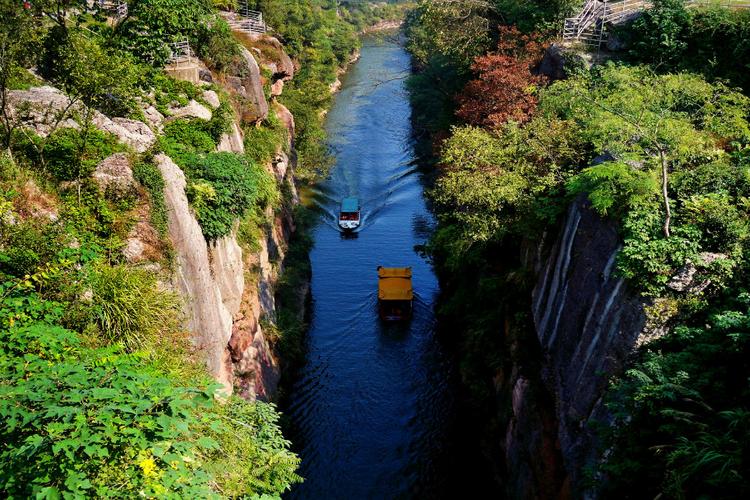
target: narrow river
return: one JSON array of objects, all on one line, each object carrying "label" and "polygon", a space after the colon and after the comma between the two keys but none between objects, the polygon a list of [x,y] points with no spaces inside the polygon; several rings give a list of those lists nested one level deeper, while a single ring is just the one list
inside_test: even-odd
[{"label": "narrow river", "polygon": [[[329,179],[316,187],[309,200],[322,214],[313,234],[315,245],[311,253],[313,303],[306,364],[302,367],[291,390],[285,410],[291,421],[291,436],[302,458],[301,473],[306,481],[291,492],[290,499],[443,497],[450,476],[456,474],[451,437],[456,405],[453,363],[436,337],[433,307],[439,287],[430,265],[413,248],[425,242],[435,221],[425,204],[411,133],[410,106],[404,80],[409,70],[409,57],[400,44],[368,37],[364,43],[361,60],[350,70],[327,118],[327,127],[336,163]],[[413,319],[405,325],[382,324],[377,315],[377,266],[411,266],[416,296]],[[355,238],[343,238],[336,226],[337,211],[341,198],[354,195],[362,201],[363,226]]]}]

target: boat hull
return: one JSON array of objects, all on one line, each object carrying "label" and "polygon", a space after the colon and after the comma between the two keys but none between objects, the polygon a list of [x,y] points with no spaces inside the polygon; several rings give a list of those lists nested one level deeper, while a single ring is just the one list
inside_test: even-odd
[{"label": "boat hull", "polygon": [[339,220],[338,224],[340,228],[344,231],[353,231],[359,227],[361,222],[357,221],[347,220]]}]

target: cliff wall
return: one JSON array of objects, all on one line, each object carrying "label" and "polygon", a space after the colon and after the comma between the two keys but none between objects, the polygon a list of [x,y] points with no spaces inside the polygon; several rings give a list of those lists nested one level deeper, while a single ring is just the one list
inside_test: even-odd
[{"label": "cliff wall", "polygon": [[[530,304],[533,332],[529,341],[534,343],[535,369],[531,376],[520,374],[520,370],[497,387],[499,393],[509,395],[510,416],[506,420],[506,437],[502,446],[507,470],[507,491],[512,498],[595,497],[597,493],[584,488],[586,469],[600,459],[595,429],[611,422],[603,400],[610,378],[622,373],[646,325],[645,300],[631,291],[624,279],[615,273],[616,257],[622,245],[615,223],[600,217],[583,197],[572,203],[557,230],[545,236],[540,243],[523,245],[522,261],[536,276]],[[517,358],[516,365],[528,365],[530,361]]]},{"label": "cliff wall", "polygon": [[[221,75],[214,74],[196,59],[200,86],[204,87],[200,101],[192,99],[185,105],[170,104],[162,113],[144,99],[142,108],[144,121],[122,118],[110,118],[98,112],[94,113],[93,126],[112,134],[129,149],[129,153],[118,153],[101,162],[92,177],[104,190],[114,187],[122,191],[136,190],[141,194],[134,228],[128,235],[123,255],[127,264],[150,267],[182,295],[186,327],[200,356],[204,357],[210,373],[223,385],[225,394],[236,392],[249,399],[273,397],[280,377],[279,366],[266,330],[272,329],[276,314],[274,295],[290,238],[295,229],[292,212],[299,199],[295,185],[294,117],[285,107],[273,99],[281,93],[284,82],[294,75],[294,66],[277,39],[264,36],[246,42],[239,62]],[[274,111],[287,130],[287,144],[278,144],[275,156],[264,166],[275,179],[281,191],[288,194],[280,206],[268,208],[259,240],[243,249],[238,237],[237,224],[230,235],[208,243],[189,203],[185,190],[187,183],[184,173],[173,159],[160,152],[153,160],[164,181],[164,198],[168,222],[168,242],[163,242],[149,220],[151,210],[144,190],[134,181],[132,167],[141,154],[160,149],[157,140],[171,120],[209,121],[222,104],[218,92],[204,88],[212,84],[218,85],[228,94],[234,116],[228,131],[218,141],[217,152],[245,153],[243,127],[253,127],[267,118],[270,111]],[[41,86],[9,92],[10,111],[18,123],[41,136],[49,135],[55,128],[79,128],[81,124],[72,117],[83,106],[54,87]],[[273,46],[276,59],[251,48],[254,42]],[[168,270],[165,248],[171,246],[174,258]],[[277,91],[268,101],[266,89],[275,87]],[[58,123],[54,119],[58,114],[71,117]],[[256,55],[267,72],[269,78],[263,76]]]},{"label": "cliff wall", "polygon": [[[298,200],[294,179],[293,116],[280,103],[272,103],[288,129],[288,144],[279,146],[273,161],[265,166],[280,185],[284,184],[292,195],[283,207],[269,207],[266,215],[272,222],[264,228],[256,249],[242,248],[238,241],[236,228],[230,235],[207,244],[194,215],[187,204],[184,175],[171,159],[162,154],[156,158],[165,183],[165,197],[169,213],[169,232],[176,256],[174,284],[185,299],[185,311],[196,346],[205,358],[210,371],[223,386],[226,393],[236,392],[246,398],[272,399],[280,380],[279,364],[268,336],[276,316],[274,295],[291,235],[295,229],[291,210]],[[294,70],[280,71],[271,68],[273,82],[264,81],[257,62],[250,50],[243,49],[243,59],[247,66],[233,69],[238,76],[225,76],[223,86],[231,94],[237,117],[218,145],[217,151],[244,153],[242,125],[262,120],[268,115],[270,106],[265,97],[264,86],[290,79]],[[288,58],[279,43],[273,39],[283,62],[288,66]],[[218,81],[211,73],[202,72],[204,80]],[[263,37],[267,44],[270,37]]]}]

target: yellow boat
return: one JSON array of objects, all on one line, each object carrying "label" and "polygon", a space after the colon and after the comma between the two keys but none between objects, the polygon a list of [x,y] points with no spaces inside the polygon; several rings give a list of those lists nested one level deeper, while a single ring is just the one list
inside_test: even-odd
[{"label": "yellow boat", "polygon": [[399,268],[389,268],[378,266],[379,287],[378,294],[379,314],[382,319],[388,321],[396,321],[408,319],[412,313],[413,294],[412,281],[412,272],[411,267]]}]

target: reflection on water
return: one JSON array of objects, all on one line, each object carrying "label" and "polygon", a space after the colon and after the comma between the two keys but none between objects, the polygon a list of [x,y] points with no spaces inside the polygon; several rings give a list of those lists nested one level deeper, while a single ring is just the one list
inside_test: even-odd
[{"label": "reflection on water", "polygon": [[[350,72],[328,118],[328,131],[337,162],[328,180],[303,195],[306,203],[319,211],[320,222],[313,231],[315,246],[311,253],[313,306],[306,362],[292,388],[286,413],[291,417],[291,436],[303,460],[301,473],[307,480],[290,494],[290,498],[377,498],[440,497],[452,473],[450,429],[454,422],[455,404],[452,362],[435,336],[434,305],[439,286],[428,263],[413,248],[424,243],[435,223],[424,202],[410,131],[410,108],[402,79],[396,78],[409,70],[408,56],[399,45],[371,40],[363,47],[361,59]],[[377,316],[377,266],[411,266],[416,296],[412,321],[404,324],[383,324]],[[336,223],[340,201],[349,195],[359,197],[362,208],[362,223],[356,237],[342,238]]]}]

